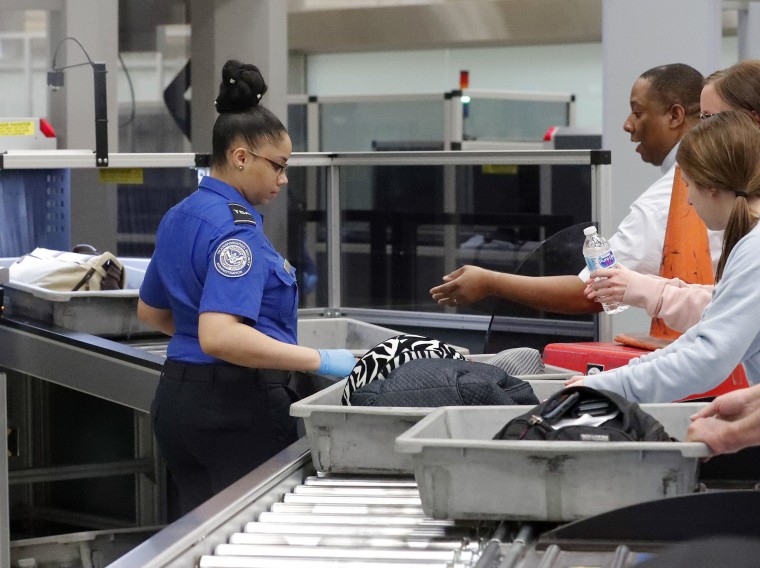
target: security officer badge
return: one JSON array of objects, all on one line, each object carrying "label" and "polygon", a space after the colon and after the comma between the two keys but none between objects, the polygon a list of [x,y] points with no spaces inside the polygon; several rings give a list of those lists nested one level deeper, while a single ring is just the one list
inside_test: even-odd
[{"label": "security officer badge", "polygon": [[252,265],[252,252],[248,244],[241,240],[237,239],[227,239],[218,246],[214,254],[214,267],[220,274],[227,277],[236,278],[243,276],[249,271]]}]

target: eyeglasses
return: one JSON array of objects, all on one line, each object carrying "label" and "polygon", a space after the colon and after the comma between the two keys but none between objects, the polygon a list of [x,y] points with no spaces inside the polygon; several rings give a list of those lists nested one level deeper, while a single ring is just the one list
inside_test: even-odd
[{"label": "eyeglasses", "polygon": [[266,161],[272,165],[278,177],[286,173],[286,171],[288,168],[288,164],[281,164],[275,161],[265,157],[247,148],[243,148],[248,152],[254,156],[258,158],[262,159]]},{"label": "eyeglasses", "polygon": [[704,120],[712,117],[715,116],[720,113],[706,113],[700,112],[699,114],[699,118],[702,120]]}]

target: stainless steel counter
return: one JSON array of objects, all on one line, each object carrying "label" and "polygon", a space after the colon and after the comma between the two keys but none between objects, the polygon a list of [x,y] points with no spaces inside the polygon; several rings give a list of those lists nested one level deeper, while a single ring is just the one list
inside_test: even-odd
[{"label": "stainless steel counter", "polygon": [[[9,418],[14,417],[14,427],[18,432],[18,455],[0,457],[9,466],[7,486],[15,496],[16,522],[24,515],[49,522],[97,528],[118,528],[155,526],[166,522],[165,477],[150,426],[149,410],[164,358],[105,338],[58,328],[42,323],[6,315],[0,319],[0,368],[7,371],[9,391],[15,394]],[[65,424],[49,422],[49,408],[43,400],[30,396],[30,392],[48,392],[47,383],[58,385],[132,410],[130,418],[122,413],[124,427],[115,438],[108,438],[110,446],[70,444],[71,450],[59,449],[58,459],[51,459],[48,438]],[[61,487],[61,483],[89,483],[100,478],[119,480],[126,476],[133,478],[133,489],[127,490],[122,483],[115,495],[127,500],[116,514],[106,504],[96,507],[73,507],[60,500],[49,503],[42,490],[46,487]],[[67,417],[61,417],[68,425],[82,410],[66,407]],[[107,402],[98,405],[98,416],[107,421],[110,412]],[[99,419],[87,413],[82,416],[83,421]],[[7,512],[9,501],[8,497],[0,505]]]},{"label": "stainless steel counter", "polygon": [[147,413],[157,385],[164,357],[156,354],[114,341],[83,333],[57,328],[18,318],[0,317],[0,367],[36,377]]}]

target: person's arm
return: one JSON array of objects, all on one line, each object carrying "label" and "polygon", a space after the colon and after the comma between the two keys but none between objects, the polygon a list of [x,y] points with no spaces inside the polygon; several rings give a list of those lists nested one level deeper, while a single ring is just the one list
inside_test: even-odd
[{"label": "person's arm", "polygon": [[593,272],[585,290],[587,298],[599,301],[618,302],[645,309],[649,316],[661,318],[671,329],[684,332],[698,322],[705,308],[712,298],[713,285],[689,284],[678,279],[666,279],[658,276],[641,274],[621,266],[619,269],[598,269]]},{"label": "person's arm", "polygon": [[[323,356],[319,350],[282,342],[272,338],[243,323],[242,318],[230,314],[215,312],[205,312],[200,315],[198,331],[201,348],[208,355],[243,367],[309,371],[318,371],[323,365]],[[344,361],[334,361],[331,369],[322,369],[327,374],[345,376],[350,373],[356,361],[352,356]],[[345,350],[329,350],[340,351],[344,356],[351,353]]]},{"label": "person's arm", "polygon": [[589,387],[614,391],[635,402],[669,402],[712,389],[726,379],[738,364],[745,361],[752,363],[760,350],[760,320],[757,316],[757,306],[760,301],[760,292],[756,284],[760,276],[760,258],[755,253],[760,233],[752,232],[734,248],[720,284],[715,289],[713,300],[706,308],[702,320],[670,345],[633,360],[628,365],[583,378],[583,384]]},{"label": "person's arm", "polygon": [[686,441],[706,443],[715,454],[733,453],[750,446],[760,445],[760,384],[755,386],[730,392],[715,399],[692,417],[692,422],[688,429]]},{"label": "person's arm", "polygon": [[[467,265],[443,277],[444,283],[429,290],[433,299],[443,306],[465,305],[493,296],[538,309],[559,313],[596,313],[602,311],[602,305],[586,298],[584,292],[587,269],[580,276],[553,276],[531,277],[496,272]],[[673,167],[634,201],[628,214],[620,224],[615,234],[609,239],[617,261],[633,269],[648,273],[656,273],[659,268],[675,167]]]},{"label": "person's arm", "polygon": [[470,265],[467,265],[443,277],[445,283],[430,289],[431,297],[441,305],[448,306],[465,305],[482,300],[487,297],[497,297],[545,311],[570,314],[577,313],[594,313],[603,310],[599,303],[586,298],[583,293],[585,285],[577,276],[573,275],[532,277],[498,272]]},{"label": "person's arm", "polygon": [[639,305],[643,302],[649,316],[661,318],[667,326],[677,331],[684,332],[699,322],[705,309],[712,299],[713,285],[689,284],[678,279],[665,280],[658,277],[639,275],[641,277],[632,281],[633,285],[625,293],[624,302],[628,299],[632,305]]},{"label": "person's arm", "polygon": [[141,299],[138,299],[137,313],[138,319],[153,328],[169,336],[174,335],[175,327],[171,310],[167,309],[154,308],[146,303]]}]

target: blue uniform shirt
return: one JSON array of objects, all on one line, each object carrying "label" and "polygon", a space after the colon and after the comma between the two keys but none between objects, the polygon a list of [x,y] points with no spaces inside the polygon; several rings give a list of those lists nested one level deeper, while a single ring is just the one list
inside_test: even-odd
[{"label": "blue uniform shirt", "polygon": [[234,188],[219,180],[207,176],[201,179],[198,190],[168,211],[160,223],[156,238],[156,247],[140,289],[140,298],[151,307],[172,310],[175,327],[167,352],[169,358],[189,363],[213,363],[219,361],[203,353],[198,340],[198,318],[202,312],[220,312],[240,316],[257,330],[277,340],[292,344],[297,344],[297,318],[298,298],[295,270],[273,247],[263,231],[261,215]]}]

